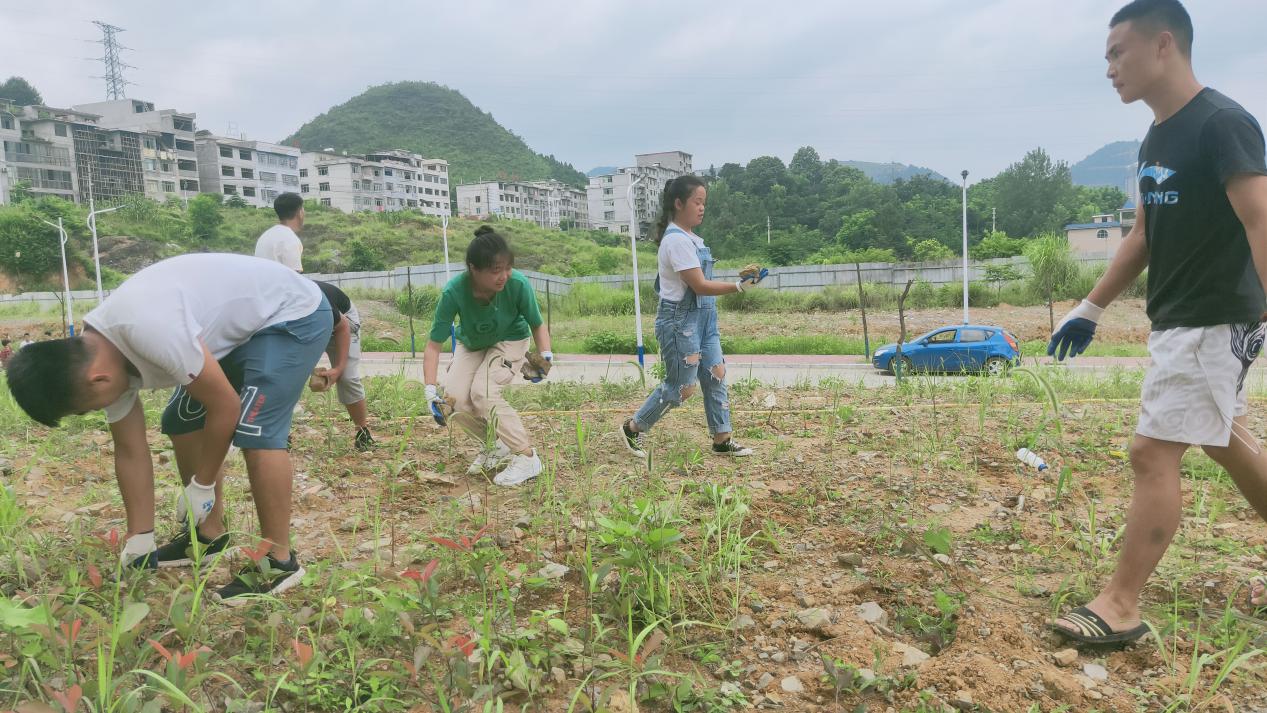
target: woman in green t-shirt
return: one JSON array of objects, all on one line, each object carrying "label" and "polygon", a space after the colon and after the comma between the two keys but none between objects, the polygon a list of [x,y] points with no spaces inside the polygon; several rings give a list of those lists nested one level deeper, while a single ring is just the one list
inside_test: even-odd
[{"label": "woman in green t-shirt", "polygon": [[496,442],[478,455],[466,472],[474,476],[507,465],[494,479],[494,484],[516,486],[539,475],[543,467],[521,418],[501,395],[503,387],[511,383],[527,358],[530,335],[543,359],[552,361],[550,337],[542,319],[534,291],[526,276],[513,269],[514,256],[505,238],[487,224],[477,229],[466,253],[467,270],[449,281],[439,299],[424,356],[424,377],[427,399],[432,406],[443,402],[437,392],[437,378],[442,342],[449,337],[455,317],[459,317],[456,349],[445,376],[445,394],[452,400],[453,420],[481,442],[485,442],[489,423],[496,415]]}]

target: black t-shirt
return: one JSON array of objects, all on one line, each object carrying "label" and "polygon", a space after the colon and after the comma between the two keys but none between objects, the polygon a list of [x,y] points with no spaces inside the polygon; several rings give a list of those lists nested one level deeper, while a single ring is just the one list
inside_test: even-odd
[{"label": "black t-shirt", "polygon": [[351,309],[352,305],[350,298],[340,289],[334,285],[325,281],[314,280],[326,297],[332,308],[333,312],[333,326],[337,326],[344,315],[348,313]]},{"label": "black t-shirt", "polygon": [[1226,182],[1241,174],[1267,174],[1263,133],[1257,121],[1237,103],[1213,89],[1205,88],[1173,116],[1151,127],[1140,149],[1138,178],[1141,204],[1137,207],[1144,219],[1149,252],[1147,312],[1154,330],[1258,322],[1267,304],[1252,258],[1244,229],[1226,195]]}]

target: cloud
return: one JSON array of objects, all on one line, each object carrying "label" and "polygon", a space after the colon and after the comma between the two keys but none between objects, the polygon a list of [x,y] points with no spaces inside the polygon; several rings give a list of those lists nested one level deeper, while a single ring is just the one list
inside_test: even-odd
[{"label": "cloud", "polygon": [[[122,25],[133,95],[198,114],[200,126],[222,133],[231,124],[255,138],[279,140],[309,119],[375,84],[406,79],[436,81],[459,90],[534,147],[582,168],[629,163],[633,153],[673,148],[692,151],[701,167],[773,153],[787,160],[799,145],[814,145],[824,157],[918,163],[949,175],[967,167],[975,178],[991,175],[1039,145],[1059,158],[1075,162],[1108,141],[1141,137],[1152,115],[1142,106],[1122,107],[1104,79],[1103,44],[1112,7],[1099,0],[913,0],[886,3],[736,0],[512,3],[495,0],[462,2],[225,2],[174,7],[168,2],[68,2],[0,8],[6,39],[0,46],[0,67],[31,80],[50,102],[66,105],[102,99],[101,65],[84,59],[101,53],[94,18]],[[1197,27],[1197,73],[1262,117],[1267,117],[1267,84],[1258,34],[1267,23],[1267,5],[1253,0],[1205,0],[1189,3]]]}]

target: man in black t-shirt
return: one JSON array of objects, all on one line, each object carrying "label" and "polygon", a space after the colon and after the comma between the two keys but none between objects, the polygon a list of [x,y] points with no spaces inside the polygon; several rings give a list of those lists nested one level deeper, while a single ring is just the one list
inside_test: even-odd
[{"label": "man in black t-shirt", "polygon": [[[1251,505],[1267,519],[1267,457],[1246,427],[1246,375],[1263,344],[1267,274],[1267,169],[1263,134],[1256,120],[1233,100],[1197,82],[1191,66],[1192,24],[1179,0],[1134,0],[1112,18],[1107,45],[1108,76],[1124,103],[1142,100],[1154,111],[1154,120],[1140,149],[1138,176],[1140,198],[1136,224],[1091,294],[1058,325],[1047,351],[1060,359],[1081,353],[1091,341],[1101,312],[1147,267],[1147,312],[1152,324],[1149,346],[1152,361],[1142,389],[1140,418],[1130,450],[1135,482],[1119,564],[1109,584],[1094,600],[1065,614],[1052,626],[1058,633],[1083,643],[1127,643],[1148,632],[1139,612],[1138,596],[1172,540],[1181,516],[1180,462],[1189,445],[1197,445],[1226,470]],[[1261,577],[1250,582],[1250,602],[1256,606],[1267,604],[1267,590]]]}]

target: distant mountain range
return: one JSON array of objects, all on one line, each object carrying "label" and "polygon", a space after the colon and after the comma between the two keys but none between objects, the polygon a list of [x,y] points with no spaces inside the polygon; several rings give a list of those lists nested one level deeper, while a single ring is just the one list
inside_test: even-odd
[{"label": "distant mountain range", "polygon": [[1133,180],[1134,170],[1140,146],[1140,141],[1119,141],[1105,145],[1071,167],[1073,184],[1088,186],[1111,186],[1126,190],[1128,181]]},{"label": "distant mountain range", "polygon": [[899,179],[906,180],[918,175],[925,175],[945,181],[950,180],[936,171],[924,167],[893,162],[889,163],[879,163],[848,160],[840,163],[860,170],[875,182],[883,184],[890,184]]}]

